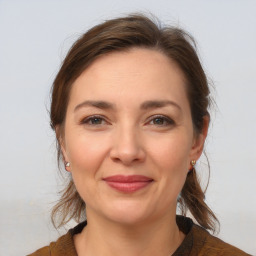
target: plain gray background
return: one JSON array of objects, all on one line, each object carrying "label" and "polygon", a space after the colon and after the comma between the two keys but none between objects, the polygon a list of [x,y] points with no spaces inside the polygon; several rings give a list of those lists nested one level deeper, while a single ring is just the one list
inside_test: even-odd
[{"label": "plain gray background", "polygon": [[[169,0],[139,0],[135,1],[99,0],[90,1],[74,0],[46,0],[42,1],[28,0],[0,0],[0,158],[1,173],[0,184],[0,255],[24,255],[47,244],[64,232],[56,233],[50,223],[50,209],[57,197],[57,191],[61,188],[56,165],[54,135],[50,129],[47,108],[49,108],[49,93],[52,81],[68,49],[80,34],[92,26],[108,18],[116,17],[126,13],[139,11],[152,13],[165,23],[176,25],[186,29],[196,38],[201,59],[207,73],[216,87],[215,96],[218,107],[214,110],[207,146],[207,152],[211,165],[211,179],[207,194],[207,201],[219,218],[221,225],[219,237],[252,254],[256,254],[256,133],[256,1],[242,0],[213,1]],[[207,178],[204,158],[200,170],[203,181]]]}]

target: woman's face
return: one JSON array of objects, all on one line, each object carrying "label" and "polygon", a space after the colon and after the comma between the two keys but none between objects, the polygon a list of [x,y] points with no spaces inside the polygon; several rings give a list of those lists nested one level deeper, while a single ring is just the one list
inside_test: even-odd
[{"label": "woman's face", "polygon": [[101,57],[92,63],[77,79],[73,85],[67,110],[62,145],[62,150],[66,161],[70,162],[70,170],[76,187],[80,195],[86,204],[87,217],[96,216],[120,223],[128,224],[151,221],[156,218],[175,215],[177,198],[184,184],[191,160],[197,159],[201,153],[205,135],[194,136],[190,107],[186,93],[184,76],[180,69],[163,54],[154,50],[144,49],[133,49],[129,51],[113,53]]}]

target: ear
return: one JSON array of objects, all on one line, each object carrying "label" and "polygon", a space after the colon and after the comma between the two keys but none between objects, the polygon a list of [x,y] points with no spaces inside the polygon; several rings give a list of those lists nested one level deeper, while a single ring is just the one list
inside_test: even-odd
[{"label": "ear", "polygon": [[204,147],[205,140],[207,136],[208,132],[209,123],[210,119],[208,115],[205,115],[203,119],[203,127],[201,133],[195,135],[193,143],[190,154],[190,161],[194,160],[198,160],[200,157],[203,151]]},{"label": "ear", "polygon": [[64,135],[64,133],[62,129],[64,129],[59,125],[58,124],[55,128],[56,138],[57,136],[58,144],[59,144],[62,156],[62,160],[63,159],[66,171],[71,171],[70,166],[66,166],[66,163],[70,162],[69,161],[66,150]]}]

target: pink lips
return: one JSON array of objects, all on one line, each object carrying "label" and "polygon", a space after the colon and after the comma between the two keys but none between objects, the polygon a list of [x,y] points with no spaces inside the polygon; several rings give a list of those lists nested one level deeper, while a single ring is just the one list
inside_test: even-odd
[{"label": "pink lips", "polygon": [[106,181],[109,186],[119,191],[126,193],[131,193],[139,190],[149,185],[149,184],[154,180],[150,178],[145,176],[139,175],[132,175],[128,176],[120,175],[116,175],[114,176],[110,176],[102,179],[105,181]]}]

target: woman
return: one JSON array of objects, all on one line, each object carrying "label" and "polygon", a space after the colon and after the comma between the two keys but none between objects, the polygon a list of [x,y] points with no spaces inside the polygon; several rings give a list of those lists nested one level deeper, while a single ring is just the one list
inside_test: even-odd
[{"label": "woman", "polygon": [[[81,256],[114,255],[130,256],[157,255],[248,255],[240,250],[210,235],[206,230],[214,231],[217,218],[204,201],[204,194],[197,180],[195,165],[203,150],[210,119],[208,109],[210,101],[207,80],[193,46],[193,39],[182,30],[170,27],[160,27],[144,15],[133,15],[107,21],[93,28],[83,35],[72,47],[62,65],[53,85],[51,111],[51,124],[56,133],[59,159],[70,174],[70,180],[52,214],[54,222],[59,215],[59,227],[74,218],[81,223],[61,238],[30,255],[77,255]],[[191,219],[176,215],[177,206],[181,208],[183,215],[189,210],[200,225],[194,224]]]}]

